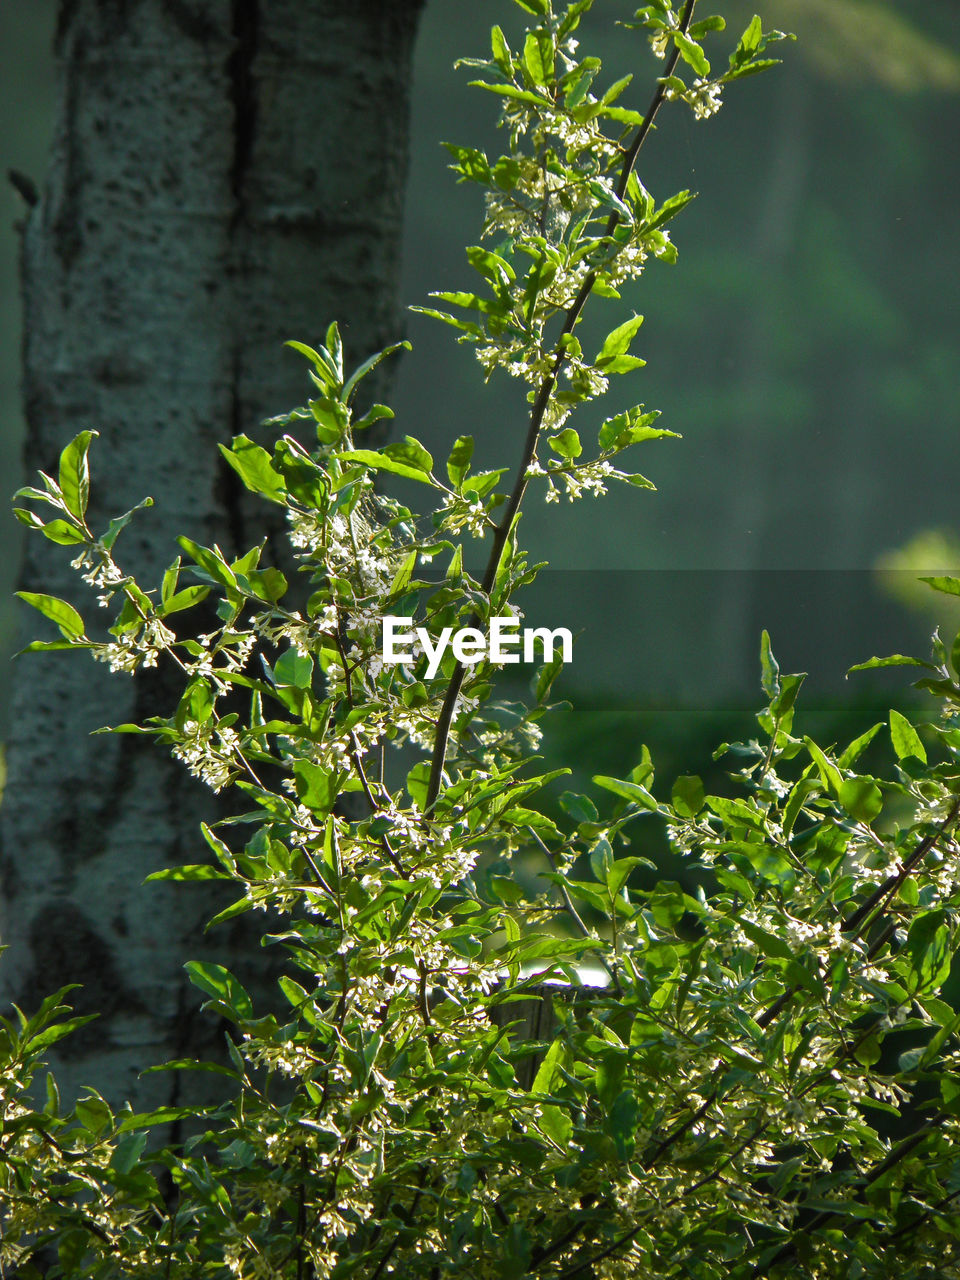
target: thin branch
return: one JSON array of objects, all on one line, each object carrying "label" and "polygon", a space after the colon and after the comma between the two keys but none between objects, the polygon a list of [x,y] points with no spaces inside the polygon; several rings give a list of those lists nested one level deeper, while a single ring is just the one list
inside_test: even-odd
[{"label": "thin branch", "polygon": [[[527,487],[527,471],[535,455],[545,414],[566,358],[566,339],[573,332],[597,278],[598,270],[593,268],[585,278],[577,296],[567,313],[561,333],[555,345],[552,365],[541,386],[534,404],[516,481],[502,518],[496,529],[482,585],[483,594],[490,596],[505,548]],[[425,805],[428,812],[439,795],[453,716],[466,671],[465,665],[459,661],[455,667],[440,711]],[[659,82],[648,110],[624,161],[616,190],[618,199],[622,200],[639,154],[666,96],[666,80],[673,75],[680,57],[680,46],[676,44]],[[687,35],[697,0],[686,0],[679,26],[680,34]],[[604,235],[610,238],[620,221],[620,213],[615,207],[610,213]]]},{"label": "thin branch", "polygon": [[842,932],[856,931],[855,937],[861,937],[869,923],[868,918],[875,908],[879,909],[892,897],[924,856],[933,849],[944,834],[960,815],[960,797],[957,797],[946,816],[937,829],[924,838],[897,873],[888,877],[870,896],[842,925]]}]

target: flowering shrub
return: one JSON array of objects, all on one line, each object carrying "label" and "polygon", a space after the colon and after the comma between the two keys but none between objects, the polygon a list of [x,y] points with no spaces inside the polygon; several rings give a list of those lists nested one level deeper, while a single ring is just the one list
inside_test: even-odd
[{"label": "flowering shrub", "polygon": [[[496,700],[490,660],[383,663],[381,619],[409,618],[431,635],[509,615],[514,595],[534,576],[517,539],[517,516],[530,484],[552,501],[648,481],[620,465],[629,446],[669,435],[642,406],[603,420],[590,458],[570,417],[642,362],[629,352],[642,318],[618,323],[591,358],[575,332],[588,299],[612,296],[652,258],[675,259],[667,224],[691,198],[685,191],[659,204],[637,177],[636,160],[664,101],[683,100],[698,119],[714,113],[727,83],[765,67],[772,34],[754,17],[717,75],[701,42],[725,24],[657,0],[624,25],[644,31],[664,65],[646,113],[621,105],[630,79],[603,88],[599,60],[580,56],[573,35],[591,0],[554,12],[550,0],[515,0],[533,19],[519,52],[496,26],[477,84],[500,99],[509,148],[495,161],[471,147],[450,147],[458,177],[486,190],[485,246],[466,250],[479,290],[441,293],[430,312],[471,342],[487,375],[501,368],[529,384],[530,424],[512,489],[502,492],[506,469],[472,472],[472,440],[456,439],[442,469],[415,438],[366,449],[363,432],[390,409],[355,410],[357,387],[386,351],[348,373],[336,324],[306,357],[314,391],[307,405],[276,421],[272,451],[241,435],[222,453],[249,489],[285,510],[303,581],[292,585],[254,549],[234,561],[187,538],[157,589],[143,589],[114,557],[129,511],[98,535],[87,524],[89,431],[63,450],[58,477],[21,491],[23,522],[73,550],[74,564],[114,618],[105,637],[65,600],[22,592],[62,633],[30,648],[82,649],[120,673],[169,662],[182,674],[183,694],[172,714],[114,731],[152,734],[212,789],[240,792],[244,810],[203,831],[209,858],[149,878],[224,882],[235,896],[213,923],[260,908],[282,923],[262,939],[284,951],[283,1016],[261,1012],[226,967],[186,963],[210,1010],[230,1022],[229,1063],[172,1062],[154,1068],[218,1072],[224,1087],[219,1105],[117,1114],[94,1089],[64,1116],[52,1080],[42,1111],[27,1099],[46,1048],[78,1025],[58,995],[4,1025],[0,1047],[0,1261],[19,1276],[116,1277],[543,1277],[959,1276],[951,1201],[960,1193],[958,1017],[938,993],[950,970],[956,932],[960,644],[937,647],[920,683],[943,701],[943,718],[923,731],[890,712],[891,764],[881,776],[857,771],[881,724],[842,749],[822,748],[793,728],[801,675],[781,675],[764,636],[758,738],[737,748],[736,795],[707,795],[698,777],[677,778],[669,800],[657,799],[647,753],[625,779],[598,775],[596,795],[562,793],[563,829],[535,806],[557,774],[530,770],[559,659],[540,663],[528,707]],[[648,892],[631,887],[630,825],[655,821],[702,871],[695,895],[664,881]],[[426,519],[374,485],[395,475],[422,487],[435,506]],[[180,1146],[149,1146],[151,1131],[176,1118],[195,1122]],[[210,596],[219,626],[198,636],[179,617]],[[490,544],[482,578],[466,572],[459,534]],[[533,997],[553,1019],[549,1038],[533,1033],[515,1012]],[[516,874],[519,857],[536,859],[536,884]]]}]

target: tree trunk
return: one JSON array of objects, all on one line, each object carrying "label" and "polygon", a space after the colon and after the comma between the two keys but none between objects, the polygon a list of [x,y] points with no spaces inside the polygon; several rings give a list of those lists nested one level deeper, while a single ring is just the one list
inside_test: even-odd
[{"label": "tree trunk", "polygon": [[[315,341],[332,318],[342,321],[347,357],[356,362],[399,334],[396,301],[412,49],[420,0],[62,0],[58,26],[59,117],[47,184],[24,232],[26,468],[52,470],[65,441],[87,426],[101,432],[93,450],[92,528],[150,494],[157,506],[135,518],[116,546],[120,564],[150,586],[174,557],[176,533],[241,551],[263,537],[264,523],[218,459],[217,442],[304,401],[309,388],[302,359],[280,345],[287,338]],[[0,817],[0,902],[4,914],[0,990],[27,1010],[62,983],[83,983],[71,1002],[103,1016],[66,1042],[69,1060],[56,1066],[66,1095],[87,1083],[138,1108],[170,1101],[170,1075],[136,1076],[145,1066],[197,1049],[181,965],[204,955],[254,971],[264,956],[230,957],[228,931],[204,941],[200,927],[210,908],[186,887],[141,884],[161,866],[202,859],[198,822],[214,810],[208,793],[147,739],[87,736],[99,726],[170,713],[177,690],[163,679],[111,675],[73,654],[24,658],[18,667],[8,751],[8,782]],[[30,538],[21,585],[76,600],[82,588],[60,548]]]}]

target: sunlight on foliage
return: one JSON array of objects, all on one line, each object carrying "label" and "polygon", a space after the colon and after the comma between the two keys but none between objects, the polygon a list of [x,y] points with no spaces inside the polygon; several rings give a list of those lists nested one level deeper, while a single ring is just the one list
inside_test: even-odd
[{"label": "sunlight on foliage", "polygon": [[[111,732],[151,735],[212,790],[230,795],[229,816],[201,830],[196,861],[155,872],[148,880],[220,883],[226,897],[210,927],[251,912],[262,914],[263,941],[285,957],[276,1011],[263,1011],[227,966],[185,960],[206,1011],[230,1027],[223,1062],[162,1062],[150,1070],[205,1071],[223,1082],[219,1103],[134,1114],[91,1090],[65,1115],[43,1055],[88,1019],[71,1017],[65,988],[30,1016],[15,1009],[0,1032],[0,1263],[22,1277],[431,1280],[824,1277],[958,1277],[960,1018],[944,995],[959,934],[960,645],[935,642],[931,660],[873,657],[855,670],[908,665],[944,708],[936,723],[915,725],[897,709],[846,744],[818,744],[801,728],[796,706],[804,675],[781,673],[766,632],[759,647],[763,701],[754,738],[717,748],[730,774],[719,795],[690,774],[661,785],[646,747],[625,777],[597,774],[588,793],[570,790],[568,768],[537,772],[537,748],[561,661],[542,636],[526,703],[498,699],[495,660],[439,647],[457,629],[483,634],[520,616],[514,601],[536,574],[518,539],[527,491],[559,506],[617,483],[652,488],[622,455],[672,435],[643,404],[604,420],[593,407],[613,378],[636,372],[642,316],[611,315],[605,339],[586,348],[577,332],[585,307],[607,306],[625,280],[677,258],[669,227],[692,193],[656,198],[638,177],[637,162],[660,108],[681,103],[699,122],[714,116],[730,84],[774,64],[769,49],[787,37],[752,17],[723,61],[710,43],[724,21],[656,0],[625,25],[662,61],[647,106],[578,49],[574,33],[591,0],[554,12],[549,0],[515,0],[532,21],[517,49],[494,26],[489,58],[465,60],[478,87],[499,104],[505,154],[450,145],[455,174],[485,191],[484,243],[466,248],[474,287],[437,293],[428,312],[474,348],[485,377],[506,373],[526,386],[530,412],[517,465],[473,471],[473,439],[460,436],[440,463],[410,434],[375,449],[363,433],[391,409],[357,407],[362,380],[402,342],[352,368],[335,322],[316,346],[291,343],[308,364],[310,399],[221,451],[246,488],[284,510],[299,571],[294,581],[263,561],[264,543],[237,557],[184,536],[160,584],[142,586],[116,556],[119,537],[148,498],[102,528],[89,509],[92,430],[66,444],[56,473],[19,492],[18,519],[63,548],[99,604],[91,610],[37,591],[19,594],[57,629],[29,650],[82,650],[124,677],[161,664],[180,681],[177,705]],[[691,880],[637,888],[637,871],[657,868],[629,851],[637,826],[658,824]],[[383,648],[387,618],[415,622],[422,643],[397,664]],[[488,552],[482,575],[465,570],[462,536]],[[160,1146],[158,1130],[186,1121],[185,1140]],[[553,783],[561,789],[556,819],[543,812]],[[960,580],[942,576],[932,586],[957,595]],[[203,603],[206,631],[188,620]]]}]

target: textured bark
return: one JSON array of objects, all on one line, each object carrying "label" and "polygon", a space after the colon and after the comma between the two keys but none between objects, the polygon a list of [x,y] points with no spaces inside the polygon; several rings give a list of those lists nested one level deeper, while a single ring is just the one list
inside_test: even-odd
[{"label": "textured bark", "polygon": [[[57,41],[60,75],[58,123],[48,180],[24,234],[26,468],[52,470],[62,445],[81,428],[94,427],[92,527],[151,493],[157,504],[120,535],[119,563],[149,585],[174,557],[176,533],[239,551],[262,537],[262,507],[255,512],[217,457],[217,443],[303,401],[308,388],[302,360],[280,345],[289,336],[313,342],[333,317],[342,321],[348,358],[356,362],[397,335],[396,289],[406,152],[410,61],[419,0],[62,0]],[[103,1015],[68,1043],[70,1058],[58,1071],[68,1094],[85,1082],[139,1107],[170,1100],[170,1075],[136,1076],[142,1068],[196,1046],[181,964],[207,954],[254,973],[264,954],[224,957],[227,932],[204,941],[200,927],[210,906],[187,887],[140,886],[159,866],[202,859],[198,822],[212,811],[211,797],[157,746],[133,737],[87,737],[97,726],[170,713],[176,691],[162,676],[118,677],[72,656],[44,655],[22,660],[17,669],[0,845],[4,996],[28,1008],[61,983],[83,983],[73,1003]],[[31,537],[21,585],[77,600],[82,588],[59,547]]]}]

